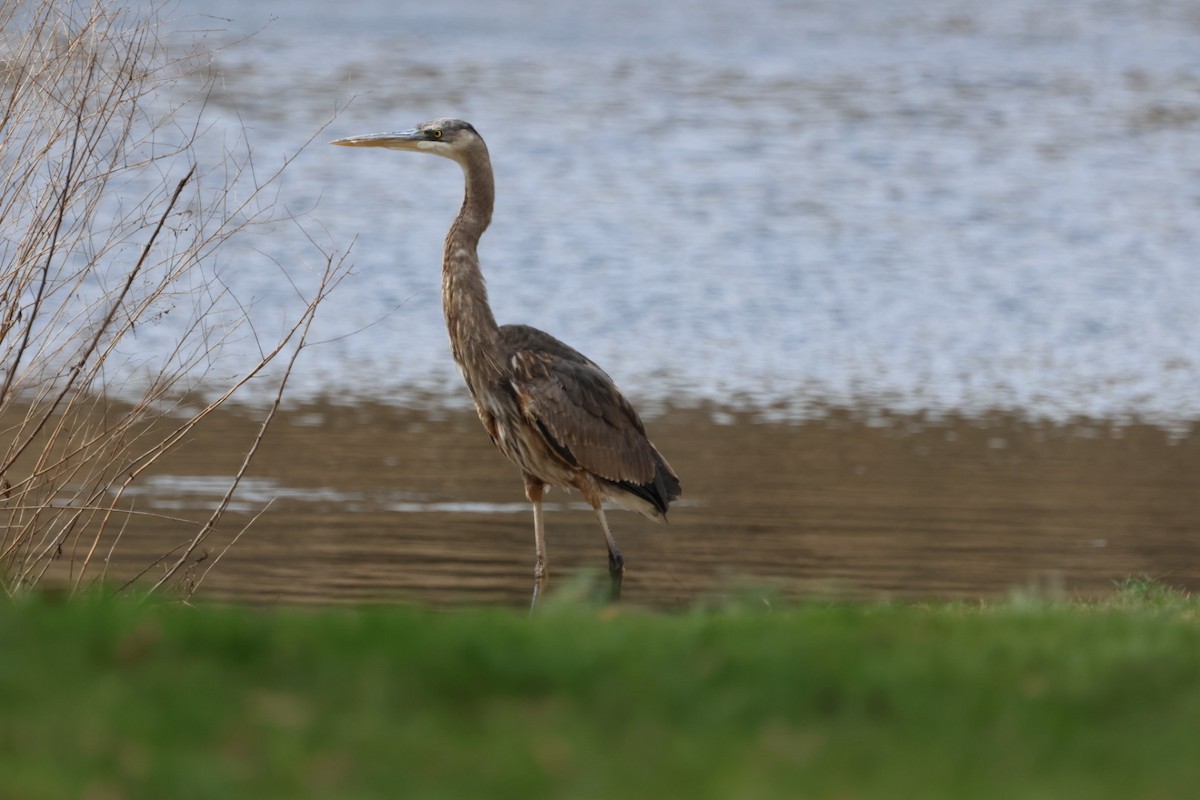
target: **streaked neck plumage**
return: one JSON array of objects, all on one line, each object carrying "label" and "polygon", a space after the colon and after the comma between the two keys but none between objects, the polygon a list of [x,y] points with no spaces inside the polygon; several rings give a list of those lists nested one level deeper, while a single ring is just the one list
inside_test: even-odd
[{"label": "streaked neck plumage", "polygon": [[494,204],[494,179],[486,146],[481,142],[456,160],[464,171],[465,194],[462,206],[445,239],[443,262],[443,308],[454,359],[458,363],[473,394],[480,387],[500,376],[498,327],[490,307],[477,253],[478,241],[490,223]]}]

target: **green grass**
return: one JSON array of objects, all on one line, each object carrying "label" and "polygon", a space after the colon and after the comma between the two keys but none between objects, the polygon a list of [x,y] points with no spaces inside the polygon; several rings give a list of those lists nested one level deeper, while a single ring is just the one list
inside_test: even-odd
[{"label": "green grass", "polygon": [[1100,605],[1021,600],[993,605],[806,605],[770,611],[747,608],[668,614],[552,606],[533,618],[512,610],[435,611],[401,607],[318,610],[172,606],[118,599],[56,603],[44,598],[0,603],[0,798],[577,798],[1181,798],[1195,796],[1200,772],[1200,603],[1140,578]]}]

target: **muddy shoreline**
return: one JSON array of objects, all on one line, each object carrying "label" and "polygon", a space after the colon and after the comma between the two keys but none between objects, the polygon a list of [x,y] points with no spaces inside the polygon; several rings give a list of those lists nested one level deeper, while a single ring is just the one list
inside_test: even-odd
[{"label": "muddy shoreline", "polygon": [[[998,413],[983,419],[872,416],[841,412],[804,424],[766,424],[747,414],[682,409],[652,418],[649,431],[683,479],[685,495],[664,527],[618,510],[610,517],[628,562],[626,597],[630,603],[666,608],[693,605],[751,585],[785,598],[848,597],[913,599],[986,598],[1029,589],[1087,596],[1106,593],[1120,578],[1145,573],[1185,589],[1200,589],[1200,434],[1179,435],[1143,425],[1037,423]],[[436,604],[527,602],[533,558],[531,520],[516,470],[496,453],[471,412],[407,410],[378,405],[341,406],[318,404],[281,412],[220,529],[203,547],[192,575],[200,575],[233,536],[247,529],[204,580],[200,596],[256,603],[414,602]],[[131,517],[109,568],[115,577],[130,574],[194,532],[225,489],[258,425],[252,417],[224,412],[207,421],[127,502],[140,513]],[[552,590],[604,572],[606,551],[592,515],[574,498],[555,491],[548,498],[547,530]]]}]

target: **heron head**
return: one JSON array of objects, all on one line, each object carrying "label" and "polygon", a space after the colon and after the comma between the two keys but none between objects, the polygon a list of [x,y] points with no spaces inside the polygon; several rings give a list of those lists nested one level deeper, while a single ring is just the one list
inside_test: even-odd
[{"label": "heron head", "polygon": [[412,129],[394,132],[359,135],[334,140],[330,144],[358,147],[381,147],[431,153],[460,161],[468,151],[482,144],[482,139],[471,124],[459,119],[440,118],[423,123]]}]

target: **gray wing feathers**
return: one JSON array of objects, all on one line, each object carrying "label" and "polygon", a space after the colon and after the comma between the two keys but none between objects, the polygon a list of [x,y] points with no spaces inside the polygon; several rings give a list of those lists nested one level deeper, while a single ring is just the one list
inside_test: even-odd
[{"label": "gray wing feathers", "polygon": [[547,334],[524,326],[504,326],[511,346],[512,385],[524,414],[549,439],[548,443],[565,459],[609,481],[644,484],[655,481],[657,466],[654,449],[647,439],[642,423],[631,405],[602,370],[585,357]]}]

